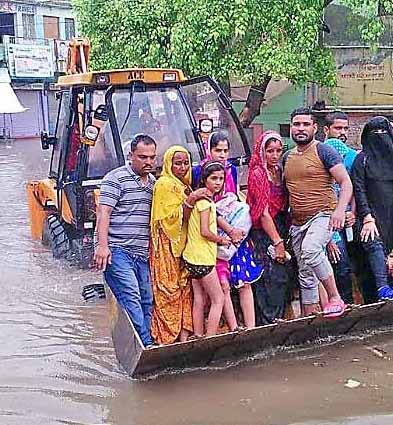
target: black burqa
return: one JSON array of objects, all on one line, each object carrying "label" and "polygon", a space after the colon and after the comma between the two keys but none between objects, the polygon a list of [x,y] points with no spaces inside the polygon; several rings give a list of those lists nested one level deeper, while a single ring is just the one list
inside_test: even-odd
[{"label": "black burqa", "polygon": [[386,249],[389,252],[393,250],[393,127],[389,120],[382,116],[378,116],[369,120],[364,127],[361,137],[361,141],[363,149],[364,187],[364,194],[368,201],[370,208],[375,219]]}]

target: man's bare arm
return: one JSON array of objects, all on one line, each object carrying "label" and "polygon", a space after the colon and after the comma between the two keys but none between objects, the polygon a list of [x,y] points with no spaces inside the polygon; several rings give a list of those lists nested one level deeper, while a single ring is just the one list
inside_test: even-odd
[{"label": "man's bare arm", "polygon": [[339,230],[343,228],[345,224],[345,215],[346,209],[351,200],[353,192],[352,182],[343,164],[338,164],[333,166],[329,171],[340,187],[340,194],[336,208],[331,217],[330,226],[333,230]]},{"label": "man's bare arm", "polygon": [[113,209],[111,206],[103,205],[99,205],[97,212],[97,224],[96,228],[97,232],[98,242],[94,257],[94,261],[97,270],[101,271],[105,271],[108,264],[111,264],[111,253],[109,249],[108,242],[108,237],[110,217]]}]

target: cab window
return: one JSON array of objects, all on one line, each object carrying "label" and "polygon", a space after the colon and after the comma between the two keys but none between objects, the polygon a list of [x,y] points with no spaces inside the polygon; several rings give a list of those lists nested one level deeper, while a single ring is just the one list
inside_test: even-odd
[{"label": "cab window", "polygon": [[68,91],[61,92],[61,94],[55,133],[57,139],[57,143],[53,147],[50,170],[50,176],[54,177],[58,177],[59,169],[61,148],[63,143],[63,139],[65,136],[64,132],[65,132],[67,122],[69,118],[70,100],[70,95]]},{"label": "cab window", "polygon": [[223,102],[219,99],[219,95],[210,83],[209,81],[202,81],[190,84],[184,84],[183,89],[188,103],[197,125],[201,119],[211,119],[213,122],[213,130],[219,130],[227,133],[231,142],[230,157],[240,157],[245,155],[244,145],[238,129],[234,120],[229,110],[224,106]]},{"label": "cab window", "polygon": [[101,90],[97,90],[93,92],[92,105],[92,116],[89,123],[100,128],[99,134],[94,146],[89,146],[87,177],[90,178],[101,178],[110,171],[120,165],[116,153],[110,124],[108,119],[102,121],[102,116],[100,119],[94,118],[94,111],[96,111],[105,104],[105,91]]},{"label": "cab window", "polygon": [[184,146],[191,154],[194,161],[200,161],[200,156],[193,132],[192,123],[177,87],[172,87],[158,88],[156,87],[146,87],[146,91],[139,91],[127,89],[119,89],[115,91],[112,97],[112,101],[121,142],[122,147],[136,135],[140,133],[146,134],[152,137],[157,143],[157,166],[161,166],[164,153],[171,146],[176,144]]}]

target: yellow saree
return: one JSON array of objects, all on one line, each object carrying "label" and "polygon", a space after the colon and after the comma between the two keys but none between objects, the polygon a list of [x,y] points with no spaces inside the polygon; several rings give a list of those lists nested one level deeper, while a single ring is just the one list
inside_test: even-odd
[{"label": "yellow saree", "polygon": [[181,255],[184,249],[187,235],[187,223],[183,221],[183,209],[182,204],[186,197],[186,193],[191,183],[191,167],[187,173],[183,182],[174,176],[172,172],[172,161],[176,152],[184,152],[189,156],[188,150],[180,146],[173,146],[165,152],[163,164],[163,171],[154,188],[151,217],[151,247],[150,264],[154,299],[151,332],[155,341],[161,344],[169,344],[175,342],[178,338],[182,329],[192,332],[192,298],[191,285],[186,271],[182,262]]}]

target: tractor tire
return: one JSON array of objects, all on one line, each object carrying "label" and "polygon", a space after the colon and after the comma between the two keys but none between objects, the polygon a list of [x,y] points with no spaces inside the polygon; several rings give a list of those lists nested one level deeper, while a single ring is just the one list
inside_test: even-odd
[{"label": "tractor tire", "polygon": [[42,244],[47,247],[51,246],[50,245],[50,230],[49,228],[48,215],[44,221],[41,239]]},{"label": "tractor tire", "polygon": [[[47,238],[49,247],[51,248],[54,258],[60,259],[61,258],[67,258],[71,253],[71,245],[70,240],[66,231],[62,223],[59,218],[56,214],[52,214],[47,217],[46,222],[44,226],[43,235],[42,239],[44,244],[45,238]],[[45,228],[47,225],[48,231],[46,232]]]}]

